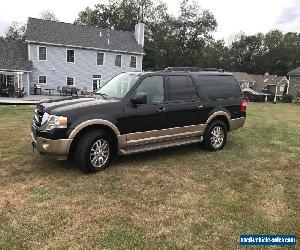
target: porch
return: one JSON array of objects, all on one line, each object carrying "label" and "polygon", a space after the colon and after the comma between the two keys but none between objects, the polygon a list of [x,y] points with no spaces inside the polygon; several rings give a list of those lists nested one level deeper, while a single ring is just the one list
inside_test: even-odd
[{"label": "porch", "polygon": [[29,81],[29,73],[31,72],[25,71],[6,71],[0,70],[0,96],[5,96],[10,97],[15,96],[16,91],[22,91],[28,95],[30,90]]}]

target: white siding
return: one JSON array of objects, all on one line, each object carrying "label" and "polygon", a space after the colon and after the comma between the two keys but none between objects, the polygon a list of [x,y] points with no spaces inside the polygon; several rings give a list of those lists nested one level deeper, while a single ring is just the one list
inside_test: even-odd
[{"label": "white siding", "polygon": [[[97,65],[97,52],[102,50],[97,50],[74,48],[75,52],[75,63],[66,63],[66,53],[67,47],[55,46],[47,46],[47,61],[38,61],[38,44],[30,44],[30,58],[33,63],[33,70],[30,76],[31,93],[33,90],[33,85],[38,83],[38,75],[47,75],[47,85],[43,88],[57,88],[57,86],[66,86],[66,77],[75,77],[75,86],[81,88],[86,86],[90,92],[92,89],[92,81],[93,75],[101,75],[103,82],[106,82],[116,75],[122,72],[135,71],[142,71],[142,63],[143,55],[137,55],[137,69],[130,68],[130,58],[131,54],[101,51],[105,53],[104,60],[104,65],[102,66]],[[115,54],[122,54],[122,67],[115,67]]]}]

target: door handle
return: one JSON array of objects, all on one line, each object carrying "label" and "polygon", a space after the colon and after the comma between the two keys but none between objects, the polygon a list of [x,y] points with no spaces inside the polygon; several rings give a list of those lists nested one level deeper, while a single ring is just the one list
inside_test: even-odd
[{"label": "door handle", "polygon": [[195,107],[199,110],[203,108],[203,105],[198,105]]},{"label": "door handle", "polygon": [[163,113],[167,110],[166,109],[165,107],[161,107],[156,111],[159,113]]}]

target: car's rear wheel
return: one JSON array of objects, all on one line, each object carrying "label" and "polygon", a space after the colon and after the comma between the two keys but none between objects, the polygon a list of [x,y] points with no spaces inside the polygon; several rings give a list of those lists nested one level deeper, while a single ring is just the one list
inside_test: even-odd
[{"label": "car's rear wheel", "polygon": [[75,155],[75,159],[81,170],[85,172],[94,172],[102,170],[109,166],[113,153],[113,145],[111,137],[106,131],[100,130],[93,130],[84,134],[78,142],[76,149]]},{"label": "car's rear wheel", "polygon": [[206,149],[210,151],[215,151],[220,150],[225,146],[227,139],[227,130],[226,126],[223,121],[217,120],[215,120],[208,125],[204,134],[204,144]]}]

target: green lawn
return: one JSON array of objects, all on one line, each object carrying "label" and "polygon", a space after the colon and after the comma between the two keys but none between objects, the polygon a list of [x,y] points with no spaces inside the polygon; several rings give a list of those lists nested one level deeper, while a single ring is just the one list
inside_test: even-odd
[{"label": "green lawn", "polygon": [[0,249],[85,248],[132,248],[229,249],[239,248],[239,234],[277,233],[284,234],[295,233],[300,227],[300,201],[299,196],[300,184],[300,106],[289,104],[248,104],[248,115],[245,127],[230,134],[228,142],[224,150],[216,153],[210,153],[204,150],[200,144],[118,158],[113,161],[111,167],[102,172],[88,175],[82,173],[69,162],[51,160],[32,151],[28,144],[33,107],[0,106]]}]

